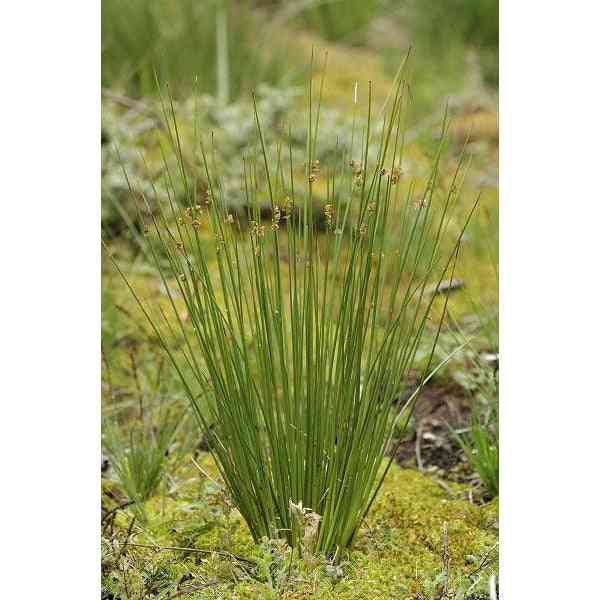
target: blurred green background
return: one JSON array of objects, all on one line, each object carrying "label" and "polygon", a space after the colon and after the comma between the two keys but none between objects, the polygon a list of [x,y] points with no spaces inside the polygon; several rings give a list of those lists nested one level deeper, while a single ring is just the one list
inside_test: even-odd
[{"label": "blurred green background", "polygon": [[197,77],[199,90],[204,93],[219,94],[219,85],[228,86],[228,99],[234,100],[263,82],[281,86],[300,81],[306,69],[306,49],[312,45],[323,47],[333,45],[348,56],[350,66],[354,58],[359,61],[372,54],[383,63],[388,74],[393,74],[401,55],[411,46],[415,49],[415,88],[424,85],[429,89],[422,93],[423,101],[460,91],[474,70],[492,90],[498,82],[498,0],[354,0],[296,1],[172,0],[102,0],[102,84],[137,97],[155,93],[154,70],[163,80],[168,80],[175,94],[184,95],[190,92]]}]

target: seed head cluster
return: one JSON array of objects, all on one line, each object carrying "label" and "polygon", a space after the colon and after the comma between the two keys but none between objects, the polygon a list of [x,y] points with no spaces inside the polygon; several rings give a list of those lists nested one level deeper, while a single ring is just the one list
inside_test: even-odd
[{"label": "seed head cluster", "polygon": [[335,209],[333,205],[329,203],[324,205],[323,210],[325,215],[327,226],[328,228],[333,229],[334,223],[334,217]]},{"label": "seed head cluster", "polygon": [[250,224],[250,232],[256,239],[263,237],[265,232],[265,226],[256,222],[257,221],[250,221],[249,226]]},{"label": "seed head cluster", "polygon": [[277,231],[279,228],[279,224],[281,217],[281,212],[279,206],[275,205],[273,212],[273,216],[272,223],[271,227],[273,231]]},{"label": "seed head cluster", "polygon": [[315,182],[317,178],[320,171],[320,160],[316,160],[311,163],[310,168],[310,173],[308,179],[309,182],[311,183]]},{"label": "seed head cluster", "polygon": [[283,218],[287,220],[289,220],[291,216],[293,208],[293,205],[288,195],[283,200],[281,204],[281,206],[283,214]]}]

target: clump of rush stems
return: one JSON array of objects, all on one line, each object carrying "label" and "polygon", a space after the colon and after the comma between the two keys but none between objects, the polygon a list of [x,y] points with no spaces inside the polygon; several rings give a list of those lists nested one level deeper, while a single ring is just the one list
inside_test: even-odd
[{"label": "clump of rush stems", "polygon": [[[442,252],[442,239],[448,233],[449,213],[459,194],[464,161],[461,157],[449,192],[436,194],[440,161],[445,145],[446,121],[428,180],[418,194],[416,184],[401,185],[403,138],[407,85],[401,68],[383,112],[383,133],[374,143],[370,84],[365,129],[354,136],[356,147],[319,162],[317,141],[323,82],[316,99],[309,84],[305,157],[295,157],[291,142],[288,148],[277,147],[272,156],[254,104],[258,150],[244,158],[244,193],[253,213],[247,231],[228,210],[223,180],[197,135],[193,150],[203,170],[202,180],[187,168],[172,100],[163,98],[163,108],[172,151],[176,153],[185,191],[184,198],[155,199],[148,247],[172,310],[154,314],[115,262],[178,373],[226,486],[255,540],[283,538],[293,547],[301,548],[308,532],[299,527],[298,511],[312,513],[310,537],[312,551],[339,557],[351,544],[378,491],[392,459],[384,467],[384,457],[394,429],[395,405],[426,329],[435,296],[425,290],[453,273],[462,232],[457,232],[449,250]],[[316,210],[323,210],[328,231],[319,234],[314,227]],[[269,219],[262,219],[260,207],[265,197],[271,208]],[[317,190],[326,195],[325,208],[316,208]],[[432,354],[442,320],[430,337]],[[415,396],[405,408],[412,411]],[[188,316],[183,320],[181,299]]]}]

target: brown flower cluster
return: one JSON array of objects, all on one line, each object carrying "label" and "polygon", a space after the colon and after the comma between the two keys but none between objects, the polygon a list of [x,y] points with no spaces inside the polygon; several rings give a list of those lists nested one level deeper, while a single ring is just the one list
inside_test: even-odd
[{"label": "brown flower cluster", "polygon": [[325,216],[328,228],[333,229],[334,223],[335,209],[333,205],[329,203],[324,205],[323,209]]}]

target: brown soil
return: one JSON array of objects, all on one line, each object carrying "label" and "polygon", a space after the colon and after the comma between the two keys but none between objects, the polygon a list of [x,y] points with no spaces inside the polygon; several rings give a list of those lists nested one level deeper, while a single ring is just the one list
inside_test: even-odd
[{"label": "brown soil", "polygon": [[[436,474],[451,481],[472,483],[474,476],[464,458],[463,453],[451,430],[459,430],[467,424],[470,412],[470,399],[462,387],[452,382],[432,383],[424,388],[417,402],[413,419],[400,444],[394,444],[390,451],[395,453],[396,461],[404,467],[417,468],[422,471]],[[417,386],[416,382],[405,392],[404,399],[407,399]]]}]

